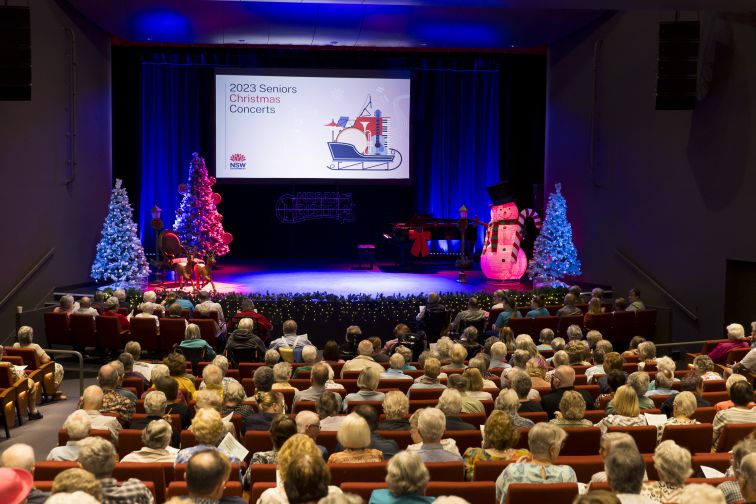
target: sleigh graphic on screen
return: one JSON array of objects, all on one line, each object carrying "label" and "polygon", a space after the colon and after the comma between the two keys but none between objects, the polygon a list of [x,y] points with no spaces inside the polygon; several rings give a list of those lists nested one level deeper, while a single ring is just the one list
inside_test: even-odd
[{"label": "sleigh graphic on screen", "polygon": [[378,109],[372,112],[372,98],[368,95],[366,104],[358,115],[353,119],[347,116],[342,116],[336,121],[332,120],[324,126],[333,128],[331,141],[327,142],[333,163],[327,166],[332,170],[376,170],[389,171],[397,169],[402,164],[402,154],[397,150],[390,147],[390,130],[391,122],[390,117],[383,116]]}]

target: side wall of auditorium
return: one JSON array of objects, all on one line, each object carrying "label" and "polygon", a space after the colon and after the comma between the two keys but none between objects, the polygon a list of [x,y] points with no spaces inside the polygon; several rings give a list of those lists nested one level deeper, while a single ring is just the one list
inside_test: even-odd
[{"label": "side wall of auditorium", "polygon": [[[671,336],[678,341],[723,336],[725,321],[726,260],[756,261],[756,236],[753,231],[756,148],[756,22],[750,15],[722,14],[716,18],[702,14],[702,43],[708,56],[702,60],[703,74],[710,76],[709,91],[693,111],[655,111],[658,22],[674,20],[674,12],[632,12],[615,14],[549,47],[545,191],[547,195],[560,182],[569,204],[568,212],[587,281],[611,283],[624,297],[629,287],[637,286],[648,304],[673,309],[660,313],[660,324],[667,325],[666,317],[671,313]],[[632,259],[697,315],[696,323],[619,257],[618,250]],[[739,323],[756,319],[754,300],[740,299],[739,303],[748,303]]]}]

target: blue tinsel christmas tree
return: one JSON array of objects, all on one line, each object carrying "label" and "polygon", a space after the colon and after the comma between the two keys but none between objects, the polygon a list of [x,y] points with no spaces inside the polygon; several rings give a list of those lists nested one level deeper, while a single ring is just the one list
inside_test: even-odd
[{"label": "blue tinsel christmas tree", "polygon": [[149,274],[149,268],[142,245],[138,236],[137,227],[132,218],[132,209],[125,189],[121,187],[122,181],[118,178],[112,192],[109,209],[96,250],[96,257],[91,268],[91,275],[94,280],[105,280],[120,284],[145,280]]},{"label": "blue tinsel christmas tree", "polygon": [[577,276],[581,274],[581,263],[577,256],[577,251],[572,240],[572,228],[567,218],[567,203],[561,192],[561,184],[556,184],[554,192],[550,194],[543,224],[540,234],[535,241],[533,257],[528,270],[529,277],[536,280],[540,285],[566,285],[558,279],[567,276]]}]

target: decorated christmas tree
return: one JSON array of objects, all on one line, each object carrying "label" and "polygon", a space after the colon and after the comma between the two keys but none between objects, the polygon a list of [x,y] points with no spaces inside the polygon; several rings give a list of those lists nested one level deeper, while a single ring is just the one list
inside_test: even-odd
[{"label": "decorated christmas tree", "polygon": [[216,206],[221,200],[221,196],[213,192],[212,187],[216,181],[214,177],[209,177],[204,160],[197,153],[193,153],[187,183],[178,189],[184,194],[180,206],[176,211],[176,219],[174,225],[174,229],[182,241],[183,246],[197,257],[204,258],[213,253],[216,257],[229,253],[228,245],[232,239],[231,234],[224,231],[222,224],[222,215],[218,213]]},{"label": "decorated christmas tree", "polygon": [[132,208],[128,200],[127,192],[122,186],[122,181],[118,178],[112,192],[108,213],[101,234],[101,239],[97,245],[95,259],[91,269],[91,275],[94,280],[100,280],[111,281],[118,284],[145,280],[149,274],[149,269],[144,250],[137,233],[137,226],[132,219]]},{"label": "decorated christmas tree", "polygon": [[555,286],[566,285],[559,280],[567,276],[577,276],[581,274],[581,263],[577,256],[577,252],[572,239],[572,227],[567,218],[567,203],[561,192],[561,184],[556,184],[554,192],[550,194],[541,231],[535,242],[533,256],[528,272],[530,278],[535,279],[538,284]]}]

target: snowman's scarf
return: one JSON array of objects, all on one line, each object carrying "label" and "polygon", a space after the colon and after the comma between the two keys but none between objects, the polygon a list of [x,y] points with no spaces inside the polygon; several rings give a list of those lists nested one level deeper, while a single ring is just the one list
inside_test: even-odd
[{"label": "snowman's scarf", "polygon": [[498,227],[501,225],[513,225],[518,224],[518,219],[511,219],[507,220],[491,221],[488,226],[488,231],[487,236],[489,237],[488,241],[483,245],[485,250],[490,244],[491,251],[496,252],[497,250],[499,237],[498,232]]}]

